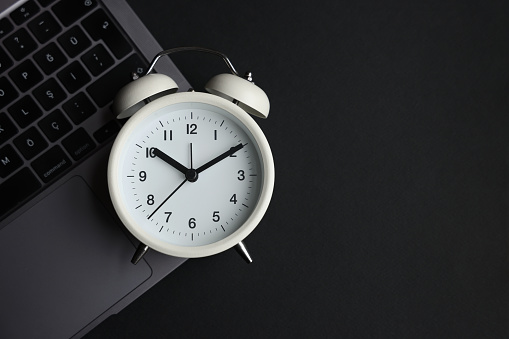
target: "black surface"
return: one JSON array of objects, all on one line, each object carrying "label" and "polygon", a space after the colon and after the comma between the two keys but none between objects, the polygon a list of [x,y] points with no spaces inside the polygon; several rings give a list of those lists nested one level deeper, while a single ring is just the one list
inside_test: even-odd
[{"label": "black surface", "polygon": [[[271,98],[271,112],[267,121],[258,120],[272,147],[277,172],[274,196],[267,214],[255,231],[246,241],[255,263],[248,265],[232,250],[210,258],[191,260],[121,312],[92,331],[87,338],[222,338],[238,337],[251,338],[501,338],[509,336],[508,187],[508,146],[509,34],[508,5],[507,1],[361,2],[210,2],[129,0],[131,5],[164,48],[186,45],[206,46],[226,53],[239,71],[253,71],[255,81]],[[173,57],[184,74],[199,90],[211,76],[227,70],[220,60],[208,55],[186,54]]]}]

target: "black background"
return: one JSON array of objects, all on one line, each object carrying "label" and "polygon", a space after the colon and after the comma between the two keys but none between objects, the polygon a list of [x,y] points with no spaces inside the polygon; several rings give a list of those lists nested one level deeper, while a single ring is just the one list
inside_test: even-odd
[{"label": "black background", "polygon": [[[245,240],[255,261],[248,266],[232,250],[209,258],[190,260],[128,307],[93,330],[87,338],[181,338],[185,337],[304,338],[500,338],[509,336],[508,173],[509,7],[507,1],[443,1],[357,2],[165,1],[132,0],[128,1],[164,48],[194,45],[217,49],[227,54],[240,72],[253,71],[255,83],[266,91],[272,103],[268,120],[257,119],[272,147],[276,168],[276,183],[271,205],[260,226]],[[218,57],[188,53],[172,58],[197,90],[213,75],[229,71]]]}]

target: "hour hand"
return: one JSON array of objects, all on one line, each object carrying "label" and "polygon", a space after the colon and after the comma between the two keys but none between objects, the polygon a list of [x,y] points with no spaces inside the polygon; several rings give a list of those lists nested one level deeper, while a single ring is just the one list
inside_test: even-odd
[{"label": "hour hand", "polygon": [[157,157],[161,159],[182,173],[185,174],[188,172],[188,168],[187,168],[174,159],[157,148],[153,148],[153,154]]}]

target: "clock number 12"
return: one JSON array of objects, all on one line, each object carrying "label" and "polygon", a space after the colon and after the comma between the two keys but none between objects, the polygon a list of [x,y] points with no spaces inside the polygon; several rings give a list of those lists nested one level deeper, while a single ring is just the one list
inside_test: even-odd
[{"label": "clock number 12", "polygon": [[195,124],[187,124],[187,134],[197,134],[197,125]]}]

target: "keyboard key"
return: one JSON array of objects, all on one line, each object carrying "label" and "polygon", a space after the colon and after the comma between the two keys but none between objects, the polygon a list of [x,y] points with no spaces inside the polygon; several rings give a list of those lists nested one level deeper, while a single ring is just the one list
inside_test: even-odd
[{"label": "keyboard key", "polygon": [[58,18],[65,26],[69,26],[74,23],[83,16],[93,9],[98,3],[94,0],[78,0],[80,1],[72,0],[63,0],[57,4],[52,7],[53,11]]},{"label": "keyboard key", "polygon": [[23,161],[11,145],[7,145],[0,149],[0,177],[5,178],[12,173],[17,169],[23,165]]},{"label": "keyboard key", "polygon": [[62,137],[68,132],[72,130],[72,124],[68,121],[60,110],[56,110],[41,120],[38,125],[46,136],[51,142],[55,142]]},{"label": "keyboard key", "polygon": [[55,79],[51,78],[44,83],[33,91],[33,93],[38,101],[43,107],[46,111],[50,110],[65,99],[67,96],[62,88]]},{"label": "keyboard key", "polygon": [[64,146],[67,151],[72,157],[76,161],[81,159],[87,154],[95,148],[95,144],[86,131],[82,127],[74,132],[62,141],[62,145]]},{"label": "keyboard key", "polygon": [[22,154],[27,160],[31,159],[37,155],[41,152],[48,146],[47,142],[39,131],[35,127],[31,127],[20,135],[14,139],[14,144]]},{"label": "keyboard key", "polygon": [[12,31],[14,27],[10,21],[6,18],[2,18],[1,20],[0,18],[0,38],[2,38]]},{"label": "keyboard key", "polygon": [[28,24],[28,26],[31,31],[35,36],[40,43],[44,43],[48,41],[55,36],[62,30],[61,27],[53,16],[49,12],[45,12],[40,15],[35,19]]},{"label": "keyboard key", "polygon": [[79,62],[75,61],[58,73],[58,77],[64,86],[70,93],[74,93],[85,85],[91,80],[90,76]]},{"label": "keyboard key", "polygon": [[44,79],[42,75],[31,60],[27,59],[18,66],[9,72],[9,75],[14,82],[17,86],[22,92],[26,92],[38,83]]},{"label": "keyboard key", "polygon": [[102,40],[108,47],[113,54],[119,59],[127,55],[132,49],[131,45],[117,28],[114,23],[110,20],[102,9],[99,9],[85,19],[82,23],[86,30],[94,40]]},{"label": "keyboard key", "polygon": [[25,128],[40,117],[42,116],[42,112],[38,105],[35,102],[31,96],[25,96],[10,107],[9,106],[8,110],[11,116],[21,128]]},{"label": "keyboard key", "polygon": [[97,130],[93,135],[95,139],[96,139],[98,143],[102,143],[113,137],[117,134],[120,129],[120,128],[117,122],[113,120],[112,120]]},{"label": "keyboard key", "polygon": [[32,167],[42,180],[46,183],[52,180],[67,171],[71,166],[71,161],[61,148],[60,146],[55,146],[49,150],[31,163]]},{"label": "keyboard key", "polygon": [[38,1],[40,5],[40,6],[45,7],[49,5],[55,1],[56,0],[38,0]]},{"label": "keyboard key", "polygon": [[87,88],[87,91],[98,106],[103,107],[112,101],[115,95],[121,88],[132,80],[131,72],[136,72],[140,75],[144,73],[146,65],[135,53],[125,60],[102,76],[102,77]]},{"label": "keyboard key", "polygon": [[52,73],[64,65],[67,61],[67,59],[63,53],[58,46],[54,43],[50,43],[38,52],[34,54],[34,58],[36,62],[44,72],[48,75]]},{"label": "keyboard key", "polygon": [[2,73],[6,70],[13,65],[13,63],[9,56],[6,53],[1,47],[0,50],[0,73]]},{"label": "keyboard key", "polygon": [[103,45],[97,45],[81,57],[82,60],[93,75],[96,76],[100,74],[114,64],[114,60],[113,59],[104,47]]},{"label": "keyboard key", "polygon": [[87,96],[82,92],[81,92],[61,106],[75,124],[77,125],[81,123],[96,112],[96,108]]},{"label": "keyboard key", "polygon": [[19,171],[0,185],[0,192],[9,192],[9,199],[2,199],[3,202],[0,206],[0,215],[4,215],[38,190],[41,186],[40,182],[30,170],[29,168],[25,167]]},{"label": "keyboard key", "polygon": [[2,77],[1,79],[0,77],[0,108],[4,107],[13,101],[18,97],[18,93],[15,89],[11,83],[6,77]]},{"label": "keyboard key", "polygon": [[17,31],[5,39],[3,43],[7,49],[16,60],[21,60],[35,50],[38,44],[35,41],[23,27]]},{"label": "keyboard key", "polygon": [[2,144],[8,140],[15,135],[18,131],[18,130],[14,124],[8,117],[5,113],[0,113],[0,144]]},{"label": "keyboard key", "polygon": [[63,34],[57,39],[62,47],[71,58],[76,56],[85,50],[91,45],[91,41],[85,34],[81,28],[77,26],[75,26]]},{"label": "keyboard key", "polygon": [[39,6],[35,3],[36,2],[32,0],[27,2],[26,2],[21,6],[14,10],[10,15],[11,19],[18,25],[22,24],[22,23],[27,21],[32,18],[36,14],[39,12]]}]

